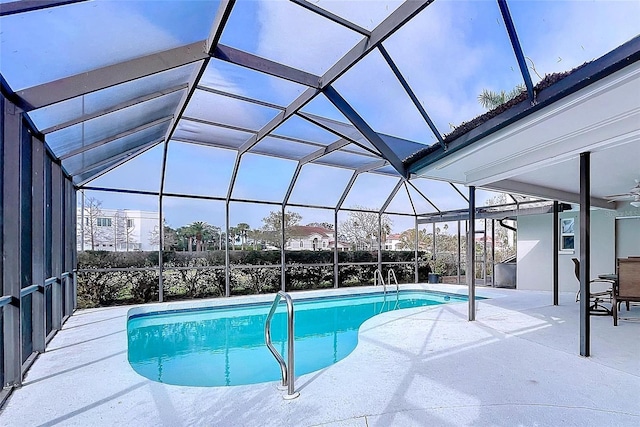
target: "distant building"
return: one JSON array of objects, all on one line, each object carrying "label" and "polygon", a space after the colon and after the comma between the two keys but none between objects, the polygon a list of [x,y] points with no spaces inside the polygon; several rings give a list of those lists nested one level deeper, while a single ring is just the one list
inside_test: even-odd
[{"label": "distant building", "polygon": [[401,235],[396,233],[397,234],[390,234],[386,236],[386,240],[384,240],[384,250],[391,251],[398,251],[403,250],[403,244],[401,240]]},{"label": "distant building", "polygon": [[[325,250],[334,250],[335,242],[334,235],[334,231],[326,228],[313,226],[295,226],[290,228],[291,236],[284,248],[288,250],[308,250],[312,251]],[[337,245],[338,251],[345,251],[349,249],[349,245],[346,243],[338,241]]]},{"label": "distant building", "polygon": [[130,251],[157,251],[159,247],[158,227],[159,223],[159,213],[146,211],[124,209],[120,210],[97,208],[85,208],[83,214],[82,209],[78,209],[77,220],[77,250]]}]

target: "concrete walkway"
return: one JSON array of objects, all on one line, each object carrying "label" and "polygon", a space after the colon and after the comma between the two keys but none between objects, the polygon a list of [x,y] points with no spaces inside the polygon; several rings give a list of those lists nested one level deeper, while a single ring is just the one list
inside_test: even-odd
[{"label": "concrete walkway", "polygon": [[[15,391],[0,414],[0,426],[187,426],[194,425],[213,426],[466,426],[640,426],[640,320],[623,320],[614,328],[611,317],[592,317],[592,358],[579,357],[579,316],[573,293],[561,295],[561,306],[553,307],[550,293],[481,288],[477,294],[492,298],[478,302],[477,321],[467,322],[467,303],[408,309],[383,314],[366,321],[360,329],[359,344],[352,354],[333,366],[295,379],[300,398],[285,402],[275,383],[217,388],[171,386],[147,380],[134,372],[127,361],[126,307],[78,311],[51,342],[47,352],[39,357],[29,372],[23,387]],[[622,316],[640,318],[640,306],[635,306],[630,313],[623,309]],[[464,292],[462,287],[439,285],[437,289]]]}]

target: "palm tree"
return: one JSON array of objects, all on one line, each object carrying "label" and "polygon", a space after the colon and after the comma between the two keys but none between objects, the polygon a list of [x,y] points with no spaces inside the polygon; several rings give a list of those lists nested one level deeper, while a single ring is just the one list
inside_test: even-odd
[{"label": "palm tree", "polygon": [[498,93],[487,89],[483,89],[482,93],[478,97],[478,101],[482,106],[488,110],[492,110],[516,97],[526,90],[525,86],[519,83],[515,88],[508,92],[506,92],[503,90]]},{"label": "palm tree", "polygon": [[250,225],[246,223],[239,223],[235,228],[241,239],[241,249],[244,250],[244,243],[245,243],[248,231],[251,229]]},{"label": "palm tree", "polygon": [[196,247],[195,251],[203,251],[204,247],[203,243],[211,236],[213,231],[212,226],[205,222],[201,221],[195,221],[187,226],[185,231],[185,235],[189,238],[189,250],[191,250],[192,244],[192,239],[195,240]]}]

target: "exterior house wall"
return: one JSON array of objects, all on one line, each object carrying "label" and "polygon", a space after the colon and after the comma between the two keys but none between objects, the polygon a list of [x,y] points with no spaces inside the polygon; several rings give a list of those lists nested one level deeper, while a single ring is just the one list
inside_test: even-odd
[{"label": "exterior house wall", "polygon": [[[553,214],[519,216],[517,226],[518,230],[517,237],[518,244],[517,267],[517,289],[552,291],[553,281]],[[614,211],[591,210],[591,246],[590,277],[595,278],[598,274],[615,273],[615,218],[618,214]],[[559,214],[560,219],[567,218],[574,218],[575,246],[574,251],[561,251],[559,257],[559,290],[571,292],[578,290],[579,285],[575,276],[572,258],[579,258],[580,244],[579,232],[580,228],[579,211],[573,210],[568,212],[563,212]]]},{"label": "exterior house wall", "polygon": [[625,203],[617,212],[616,231],[618,237],[616,243],[616,257],[640,256],[640,208],[633,207],[629,203]]},{"label": "exterior house wall", "polygon": [[399,234],[391,234],[386,237],[386,238],[383,243],[384,243],[383,249],[385,250],[392,251],[398,251],[402,250],[402,248],[403,244]]},{"label": "exterior house wall", "polygon": [[[154,235],[159,223],[159,213],[136,210],[126,210],[100,209],[99,214],[92,214],[85,208],[84,222],[84,233],[85,237],[84,246],[81,238],[82,232],[81,227],[83,217],[79,209],[77,213],[78,234],[77,245],[77,250],[91,250],[89,221],[93,222],[94,230],[94,249],[108,251],[128,251],[136,250],[149,251],[158,250],[159,246],[157,239]],[[131,221],[131,227],[126,227],[128,221]],[[101,225],[108,221],[112,225]]]},{"label": "exterior house wall", "polygon": [[[291,238],[287,243],[287,249],[294,250],[327,250],[331,249],[329,243],[330,242],[329,237],[316,233],[306,236],[300,236]],[[314,248],[314,240],[317,239],[316,245]]]}]

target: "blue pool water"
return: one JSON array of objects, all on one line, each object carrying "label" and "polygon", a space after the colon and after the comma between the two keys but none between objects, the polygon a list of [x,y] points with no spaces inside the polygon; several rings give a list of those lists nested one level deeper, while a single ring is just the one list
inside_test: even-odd
[{"label": "blue pool water", "polygon": [[[135,371],[146,378],[168,384],[195,386],[229,386],[280,380],[279,366],[265,345],[264,326],[271,303],[139,314],[131,316],[128,321],[128,360]],[[466,301],[467,297],[424,291],[400,291],[397,303],[395,292],[387,294],[386,301],[382,293],[341,296],[294,300],[295,315],[295,376],[315,371],[333,364],[350,354],[357,345],[358,328],[366,320],[382,312],[398,309],[442,304],[447,302]],[[274,345],[286,360],[286,305],[281,303],[272,321],[272,337]]]}]

